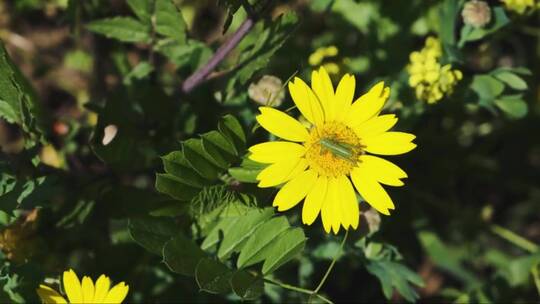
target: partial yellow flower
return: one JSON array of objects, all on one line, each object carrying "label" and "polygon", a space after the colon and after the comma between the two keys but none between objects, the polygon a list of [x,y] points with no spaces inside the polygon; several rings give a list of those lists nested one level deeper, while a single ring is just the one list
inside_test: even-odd
[{"label": "partial yellow flower", "polygon": [[303,200],[302,219],[304,224],[311,225],[320,214],[325,231],[338,233],[340,227],[357,229],[359,219],[359,210],[356,191],[372,206],[382,214],[389,215],[391,210],[396,207],[382,185],[403,186],[402,179],[408,176],[403,170],[391,162],[369,154],[394,155],[406,153],[417,147],[413,142],[415,136],[407,133],[389,131],[398,121],[394,114],[379,115],[391,91],[381,82],[372,87],[368,92],[353,102],[355,87],[355,77],[348,74],[344,75],[335,90],[325,68],[321,67],[318,71],[312,71],[311,88],[297,76],[288,86],[293,100],[299,110],[309,123],[308,127],[285,113],[269,107],[260,107],[261,114],[255,117],[261,126],[282,140],[262,143],[250,147],[250,159],[269,165],[257,175],[258,186],[263,188],[283,185],[272,202],[281,212],[292,208]]},{"label": "partial yellow flower", "polygon": [[73,270],[63,272],[63,288],[67,296],[67,300],[55,290],[45,285],[40,285],[37,291],[38,294],[43,303],[96,303],[111,304],[122,303],[128,294],[129,286],[122,282],[110,288],[111,282],[107,276],[103,275],[100,276],[94,285],[92,279],[86,276],[84,276],[81,282]]},{"label": "partial yellow flower", "polygon": [[500,1],[504,2],[506,8],[511,11],[514,11],[519,14],[524,14],[528,8],[533,8],[535,5],[535,0],[502,0]]},{"label": "partial yellow flower", "polygon": [[427,37],[425,46],[422,50],[411,53],[410,58],[410,62],[407,68],[409,75],[409,85],[414,88],[417,98],[431,104],[437,102],[446,95],[450,95],[458,81],[462,79],[462,72],[453,68],[448,64],[442,67],[439,60],[442,55],[442,50],[440,41],[433,37]]},{"label": "partial yellow flower", "polygon": [[[340,70],[340,66],[335,62],[327,60],[329,58],[337,56],[340,50],[335,46],[329,46],[327,47],[321,47],[316,50],[309,56],[308,61],[311,66],[323,66],[329,74],[334,75],[339,74]],[[324,60],[328,61],[323,63]]]}]

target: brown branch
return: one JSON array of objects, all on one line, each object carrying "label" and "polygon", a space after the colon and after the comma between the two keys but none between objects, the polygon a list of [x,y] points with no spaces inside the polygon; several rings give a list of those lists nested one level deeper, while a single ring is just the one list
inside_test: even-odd
[{"label": "brown branch", "polygon": [[212,58],[202,67],[187,78],[182,85],[182,92],[187,93],[191,92],[196,87],[206,81],[212,72],[242,40],[251,30],[262,14],[264,12],[269,8],[271,1],[264,1],[259,7],[258,12],[254,12],[253,8],[245,7],[246,11],[248,11],[248,17],[231,37],[220,46]]},{"label": "brown branch", "polygon": [[189,93],[196,87],[206,80],[208,76],[217,66],[220,62],[224,60],[227,55],[233,50],[250,31],[255,23],[255,18],[249,17],[251,18],[246,19],[238,29],[231,37],[231,38],[221,45],[214,55],[206,64],[185,80],[185,81],[182,85],[182,91],[185,93]]}]

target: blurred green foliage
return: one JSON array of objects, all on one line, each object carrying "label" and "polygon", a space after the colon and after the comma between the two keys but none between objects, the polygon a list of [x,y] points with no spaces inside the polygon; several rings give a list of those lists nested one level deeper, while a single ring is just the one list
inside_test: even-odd
[{"label": "blurred green foliage", "polygon": [[[465,0],[424,1],[328,0],[300,1],[229,0],[211,1],[131,0],[52,1],[16,0],[0,4],[0,302],[37,302],[36,286],[56,282],[61,272],[70,267],[95,278],[103,273],[130,286],[127,302],[212,302],[235,301],[276,302],[442,302],[471,303],[536,302],[540,294],[540,184],[539,97],[540,35],[538,3],[519,15],[498,1],[488,1],[491,19],[483,28],[464,23],[461,15]],[[382,79],[392,88],[385,110],[400,116],[400,128],[417,135],[418,149],[398,162],[410,174],[406,186],[391,191],[397,208],[389,218],[364,208],[359,229],[342,236],[325,235],[320,224],[302,226],[299,207],[278,215],[270,206],[275,190],[256,188],[255,177],[263,167],[246,158],[247,146],[267,139],[254,122],[258,104],[250,99],[246,89],[264,75],[275,75],[285,83],[294,76],[308,80],[313,68],[307,60],[318,49],[335,45],[338,54],[321,60],[338,66],[334,82],[344,73],[356,74],[356,97]],[[450,64],[464,74],[454,91],[432,106],[416,99],[407,70],[410,53],[421,50],[428,35],[441,40],[441,65]],[[254,18],[254,25],[193,91],[183,92],[181,84],[209,62],[227,40],[234,36],[246,18]],[[288,109],[293,105],[288,96],[281,108]]]}]

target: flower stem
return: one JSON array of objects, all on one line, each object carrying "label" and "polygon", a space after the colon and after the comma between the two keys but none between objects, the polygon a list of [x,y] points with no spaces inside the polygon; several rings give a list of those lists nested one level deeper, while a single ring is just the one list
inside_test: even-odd
[{"label": "flower stem", "polygon": [[321,295],[314,293],[314,291],[291,285],[275,280],[268,278],[264,278],[264,281],[271,284],[290,290],[305,294],[307,294],[311,296],[315,296],[327,303],[329,304],[333,304],[333,302],[325,297]]},{"label": "flower stem", "polygon": [[344,245],[348,236],[348,230],[346,230],[343,240],[342,240],[340,248],[336,253],[334,257],[325,274],[317,287],[314,291],[315,294],[317,294],[324,284],[332,270],[338,258],[341,254],[343,250]]},{"label": "flower stem", "polygon": [[490,230],[495,234],[517,246],[528,252],[532,253],[539,252],[540,248],[539,246],[530,241],[499,225],[491,225]]}]

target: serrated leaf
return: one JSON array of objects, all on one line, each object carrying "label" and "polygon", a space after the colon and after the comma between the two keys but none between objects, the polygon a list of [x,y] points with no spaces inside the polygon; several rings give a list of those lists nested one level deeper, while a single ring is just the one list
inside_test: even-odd
[{"label": "serrated leaf", "polygon": [[231,287],[229,281],[233,275],[233,272],[226,266],[224,264],[209,258],[203,258],[198,262],[195,272],[195,278],[198,285],[201,290],[209,293],[218,294],[223,294],[227,293],[231,291]]},{"label": "serrated leaf", "polygon": [[129,232],[134,241],[150,252],[161,256],[163,251],[163,247],[167,241],[169,241],[172,237],[178,233],[179,229],[172,218],[145,216],[147,217],[134,218],[130,219],[128,225]]},{"label": "serrated leaf", "polygon": [[144,61],[143,61],[138,64],[124,77],[123,82],[126,85],[130,85],[133,81],[134,80],[140,80],[144,79],[150,75],[154,70],[154,66],[148,62]]},{"label": "serrated leaf", "polygon": [[518,98],[514,98],[510,96],[503,96],[494,101],[495,105],[502,111],[510,118],[514,119],[518,119],[524,117],[528,112],[528,107],[527,103],[523,100]]},{"label": "serrated leaf", "polygon": [[190,165],[186,159],[182,151],[174,151],[162,157],[165,172],[174,176],[186,184],[197,188],[201,188],[210,184],[210,183],[195,171]]},{"label": "serrated leaf", "polygon": [[246,138],[244,130],[239,122],[234,116],[230,115],[226,115],[219,121],[218,128],[222,135],[226,136],[229,142],[233,143],[234,147],[236,151],[236,155],[240,155],[240,152],[244,151],[246,146]]},{"label": "serrated leaf", "polygon": [[152,10],[153,0],[127,0],[127,3],[136,16],[142,21],[146,23],[150,23],[151,22]]},{"label": "serrated leaf", "polygon": [[515,74],[510,72],[502,71],[503,72],[498,72],[494,74],[495,78],[496,78],[507,84],[510,87],[516,90],[526,90],[528,87],[526,82],[520,77]]},{"label": "serrated leaf", "polygon": [[263,224],[256,230],[243,247],[237,261],[237,267],[240,268],[246,267],[262,261],[266,258],[268,253],[265,252],[265,248],[270,248],[273,242],[277,241],[277,240],[284,231],[290,228],[290,225],[285,217],[280,216],[269,220]]},{"label": "serrated leaf", "polygon": [[239,296],[243,300],[254,300],[258,298],[263,294],[264,290],[264,283],[262,277],[257,277],[254,275],[245,271],[238,271],[231,277],[230,284],[235,294]]},{"label": "serrated leaf", "polygon": [[300,228],[293,228],[295,229],[288,230],[280,236],[278,240],[266,249],[264,253],[268,258],[264,262],[262,270],[263,276],[271,273],[284,264],[293,258],[304,249],[307,240],[302,229]]},{"label": "serrated leaf", "polygon": [[89,30],[107,37],[110,38],[125,42],[143,42],[147,43],[150,42],[150,27],[131,17],[113,17],[115,18],[110,18],[93,21],[86,26]]},{"label": "serrated leaf", "polygon": [[156,189],[160,192],[168,195],[176,199],[183,201],[188,201],[192,199],[200,190],[199,188],[196,188],[184,183],[183,181],[170,174],[156,174],[156,181],[155,185]]},{"label": "serrated leaf", "polygon": [[179,10],[174,3],[170,0],[156,0],[155,6],[156,26],[155,28],[156,32],[161,34],[167,37],[173,38],[177,43],[184,44],[186,41],[186,25],[182,15]]},{"label": "serrated leaf", "polygon": [[188,162],[195,171],[203,177],[207,179],[213,180],[217,179],[218,173],[218,168],[213,159],[207,154],[202,145],[202,141],[198,139],[188,139],[182,143],[183,151],[185,157]]},{"label": "serrated leaf", "polygon": [[391,299],[393,287],[408,301],[413,302],[419,298],[418,295],[412,286],[410,286],[409,282],[422,287],[424,284],[423,280],[415,273],[409,270],[408,268],[401,264],[396,262],[384,260],[372,260],[366,265],[366,269],[372,274],[376,276],[379,280],[383,289],[383,293],[387,299]]},{"label": "serrated leaf", "polygon": [[12,61],[9,56],[2,41],[0,41],[0,116],[10,122],[20,125],[23,130],[33,138],[40,140],[44,132],[43,126],[47,119],[40,105],[37,100],[36,94],[28,81]]},{"label": "serrated leaf", "polygon": [[217,146],[207,139],[203,135],[201,139],[202,146],[207,155],[211,157],[213,161],[213,163],[222,169],[226,169],[230,166],[230,161],[224,157],[223,151],[220,150],[218,146]]},{"label": "serrated leaf", "polygon": [[266,208],[262,210],[258,209],[253,210],[246,214],[240,217],[233,227],[225,234],[217,254],[218,258],[222,260],[227,257],[232,253],[238,250],[241,245],[251,236],[258,226],[259,226],[272,216],[274,212],[272,208]]},{"label": "serrated leaf", "polygon": [[195,274],[196,267],[200,260],[205,257],[205,253],[191,240],[186,237],[182,234],[176,234],[174,238],[168,241],[163,248],[163,259],[166,265],[174,272],[189,276],[194,276]]}]

